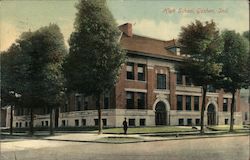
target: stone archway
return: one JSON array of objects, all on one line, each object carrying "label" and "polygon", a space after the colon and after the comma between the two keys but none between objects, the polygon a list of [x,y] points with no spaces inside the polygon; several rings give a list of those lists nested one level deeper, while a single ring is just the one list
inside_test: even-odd
[{"label": "stone archway", "polygon": [[214,104],[212,103],[210,103],[207,108],[207,124],[210,125],[216,125],[216,108]]},{"label": "stone archway", "polygon": [[166,104],[165,106],[164,102],[160,101],[156,104],[155,111],[155,124],[158,125],[166,125],[167,123],[167,117]]},{"label": "stone archway", "polygon": [[[168,101],[165,97],[158,97],[155,101],[153,105],[153,110],[155,114],[155,125],[170,125],[170,105]],[[162,119],[161,121],[158,119]]]}]

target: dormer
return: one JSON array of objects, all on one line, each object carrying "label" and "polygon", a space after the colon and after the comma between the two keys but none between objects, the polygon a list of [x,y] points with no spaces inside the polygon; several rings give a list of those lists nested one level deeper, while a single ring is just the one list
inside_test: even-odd
[{"label": "dormer", "polygon": [[169,41],[167,48],[166,46],[165,48],[173,53],[174,53],[179,56],[181,55],[181,51],[180,46],[176,41],[174,38],[173,40]]}]

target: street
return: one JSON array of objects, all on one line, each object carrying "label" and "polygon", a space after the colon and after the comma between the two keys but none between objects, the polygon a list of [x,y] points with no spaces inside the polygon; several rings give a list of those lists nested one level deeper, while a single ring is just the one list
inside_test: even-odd
[{"label": "street", "polygon": [[239,136],[235,137],[208,138],[200,139],[172,140],[168,141],[146,142],[137,143],[117,144],[71,142],[59,141],[37,140],[23,140],[5,141],[1,142],[1,160],[71,160],[112,160],[110,159],[119,160],[249,160],[249,136]]}]

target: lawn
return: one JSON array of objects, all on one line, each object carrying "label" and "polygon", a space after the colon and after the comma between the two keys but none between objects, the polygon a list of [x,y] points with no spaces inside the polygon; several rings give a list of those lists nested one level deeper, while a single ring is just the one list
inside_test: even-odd
[{"label": "lawn", "polygon": [[[214,130],[221,131],[228,131],[230,127],[230,125],[218,125],[216,126],[212,126],[208,127]],[[234,129],[235,131],[240,130],[249,130],[249,128],[244,128],[244,126],[242,125],[234,125]]]},{"label": "lawn", "polygon": [[[128,128],[128,134],[134,134],[138,133],[138,134],[155,133],[169,133],[182,132],[186,132],[197,131],[196,129],[192,129],[192,127],[176,126],[163,126],[161,127],[139,127],[141,128],[136,127],[132,128]],[[103,132],[106,133],[112,133],[116,134],[123,133],[123,128],[111,128],[107,129],[104,129]]]}]

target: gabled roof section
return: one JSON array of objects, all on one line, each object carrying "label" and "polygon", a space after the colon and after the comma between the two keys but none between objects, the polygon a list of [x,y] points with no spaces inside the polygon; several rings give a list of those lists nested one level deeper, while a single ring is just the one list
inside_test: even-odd
[{"label": "gabled roof section", "polygon": [[160,56],[166,58],[172,58],[183,59],[183,57],[181,56],[176,55],[176,53],[169,50],[169,48],[178,47],[177,41],[175,39],[168,41],[161,40],[148,37],[134,34],[132,32],[132,25],[128,23],[125,24],[118,27],[123,32],[122,36],[120,40],[121,45],[124,49],[129,51],[143,53],[148,55],[149,56]]}]

